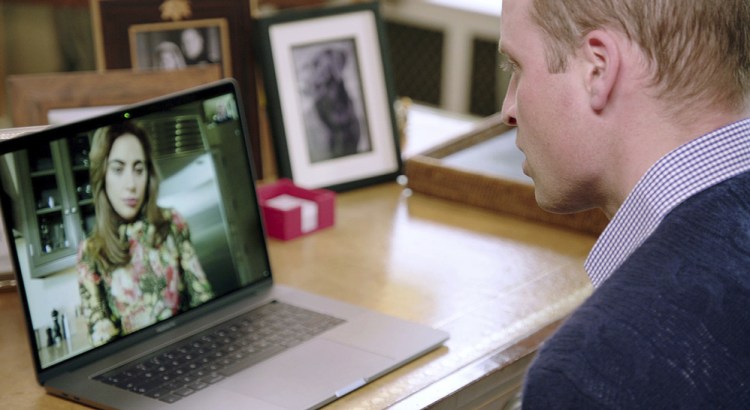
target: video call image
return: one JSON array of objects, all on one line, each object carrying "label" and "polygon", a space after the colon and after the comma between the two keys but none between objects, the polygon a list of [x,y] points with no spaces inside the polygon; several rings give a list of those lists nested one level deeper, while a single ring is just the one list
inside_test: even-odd
[{"label": "video call image", "polygon": [[244,182],[253,185],[234,97],[230,95],[177,108],[170,112],[123,121],[39,145],[26,151],[0,157],[0,170],[7,202],[13,205],[13,233],[31,313],[40,363],[43,368],[173,317],[268,275],[264,252],[257,251],[260,229],[250,207],[235,210],[230,203],[251,203],[256,200],[251,188],[243,194],[231,185]]}]

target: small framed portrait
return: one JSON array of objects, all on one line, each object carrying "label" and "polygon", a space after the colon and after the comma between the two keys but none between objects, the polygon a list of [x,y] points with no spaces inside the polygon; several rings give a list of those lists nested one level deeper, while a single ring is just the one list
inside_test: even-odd
[{"label": "small framed portrait", "polygon": [[401,164],[393,105],[394,100],[390,67],[384,47],[382,22],[376,1],[347,6],[283,11],[259,20],[260,62],[263,68],[269,118],[277,155],[279,174],[306,188],[325,188],[341,191],[372,183],[393,179],[400,173]]},{"label": "small framed portrait", "polygon": [[131,60],[134,68],[144,70],[168,70],[183,69],[189,66],[215,64],[221,65],[224,77],[232,77],[231,62],[231,56],[228,33],[228,25],[226,19],[203,19],[197,20],[141,24],[136,24],[129,27]]}]

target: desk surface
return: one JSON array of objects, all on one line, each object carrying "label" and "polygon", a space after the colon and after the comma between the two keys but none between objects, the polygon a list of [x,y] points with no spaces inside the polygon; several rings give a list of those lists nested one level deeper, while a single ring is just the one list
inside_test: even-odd
[{"label": "desk surface", "polygon": [[[407,409],[433,402],[478,379],[476,373],[492,370],[479,365],[488,358],[502,356],[508,364],[515,360],[513,347],[532,336],[532,348],[566,315],[590,294],[591,288],[581,264],[596,239],[592,236],[510,217],[418,194],[411,195],[395,182],[358,189],[337,195],[336,226],[287,242],[270,240],[270,256],[279,282],[450,331],[451,337],[444,346],[331,404],[329,408],[383,408],[397,403]],[[0,402],[9,408],[78,408],[76,404],[48,395],[36,385],[17,294],[0,292],[0,356],[5,361],[0,368]]]}]

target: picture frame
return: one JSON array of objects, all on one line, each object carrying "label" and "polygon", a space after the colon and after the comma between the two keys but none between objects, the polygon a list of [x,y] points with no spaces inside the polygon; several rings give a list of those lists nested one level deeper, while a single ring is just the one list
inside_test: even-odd
[{"label": "picture frame", "polygon": [[601,210],[596,209],[570,214],[554,214],[541,209],[536,202],[533,180],[522,173],[523,154],[515,146],[515,128],[504,124],[501,112],[480,120],[472,129],[423,152],[408,158],[404,163],[404,174],[407,178],[407,188],[415,192],[459,202],[493,211],[504,213],[597,236],[605,229],[609,221]]},{"label": "picture frame", "polygon": [[130,39],[130,26],[164,23],[183,22],[189,26],[205,20],[222,19],[226,21],[227,38],[232,40],[227,54],[222,54],[222,58],[231,59],[224,64],[230,71],[231,75],[237,82],[243,104],[242,109],[247,121],[256,179],[264,179],[264,170],[261,142],[261,126],[259,120],[259,107],[256,83],[258,74],[256,70],[252,38],[253,28],[252,1],[221,0],[89,0],[92,19],[92,27],[97,70],[102,71],[117,69],[134,69],[131,52]]},{"label": "picture frame", "polygon": [[230,43],[227,20],[223,18],[138,24],[131,25],[128,29],[131,59],[133,67],[139,70],[168,70],[181,69],[195,65],[216,64],[222,67],[222,72],[225,77],[232,77]]},{"label": "picture frame", "polygon": [[7,82],[9,95],[14,102],[11,111],[11,121],[15,127],[46,125],[50,123],[50,112],[54,110],[83,110],[93,113],[93,109],[104,109],[101,107],[118,106],[133,103],[216,81],[222,78],[220,67],[216,65],[192,67],[174,72],[162,71],[147,71],[141,72],[125,69],[102,72],[74,72],[47,74],[22,74],[9,76]]},{"label": "picture frame", "polygon": [[279,174],[308,189],[322,188],[341,191],[395,179],[401,172],[402,165],[393,105],[395,101],[383,23],[377,1],[340,6],[281,11],[258,20],[259,59],[262,67],[271,134],[273,138]]}]

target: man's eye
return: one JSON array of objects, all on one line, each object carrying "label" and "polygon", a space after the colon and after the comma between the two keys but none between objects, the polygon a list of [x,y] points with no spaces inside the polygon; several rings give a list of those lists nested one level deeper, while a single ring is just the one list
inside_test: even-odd
[{"label": "man's eye", "polygon": [[502,59],[504,60],[500,62],[500,68],[504,71],[513,73],[518,71],[519,67],[516,63],[512,61],[507,59]]}]

